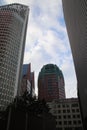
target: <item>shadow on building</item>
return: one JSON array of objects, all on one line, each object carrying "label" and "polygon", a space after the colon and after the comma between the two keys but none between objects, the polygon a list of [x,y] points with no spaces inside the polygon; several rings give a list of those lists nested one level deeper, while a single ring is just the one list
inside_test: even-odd
[{"label": "shadow on building", "polygon": [[22,99],[20,100],[15,102],[8,106],[9,107],[5,110],[7,111],[2,112],[0,120],[0,129],[5,130],[20,130],[18,129],[25,130],[36,130],[34,129],[42,130],[46,130],[50,129],[51,130],[55,130],[56,128],[56,124],[54,116],[52,116],[49,112],[45,102],[43,101],[33,100],[35,101],[29,102],[26,106],[26,104]]}]

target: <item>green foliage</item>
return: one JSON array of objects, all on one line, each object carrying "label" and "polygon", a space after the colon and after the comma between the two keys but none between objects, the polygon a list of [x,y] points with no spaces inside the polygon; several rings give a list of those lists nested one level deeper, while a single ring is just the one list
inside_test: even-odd
[{"label": "green foliage", "polygon": [[36,115],[46,113],[50,112],[49,111],[49,109],[45,101],[46,100],[38,100],[40,99],[37,100],[34,96],[33,98],[30,94],[29,95],[26,91],[23,96],[19,97],[17,97],[15,98],[13,103],[11,104],[10,105],[10,106],[16,108],[14,109],[19,109],[26,112]]}]

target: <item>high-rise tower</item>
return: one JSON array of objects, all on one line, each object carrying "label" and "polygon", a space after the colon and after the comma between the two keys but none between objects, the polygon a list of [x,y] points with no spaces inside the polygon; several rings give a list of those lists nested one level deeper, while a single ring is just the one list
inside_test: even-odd
[{"label": "high-rise tower", "polygon": [[17,94],[19,85],[20,87],[20,82],[21,72],[23,60],[24,50],[25,44],[26,32],[28,17],[29,9],[27,6],[19,4],[9,4],[11,5],[0,6],[0,107],[1,109],[7,106],[13,99],[18,93]]},{"label": "high-rise tower", "polygon": [[25,64],[23,65],[22,76],[22,83],[21,84],[20,95],[22,95],[26,92],[28,92],[29,95],[30,93],[33,98],[35,95],[35,83],[34,76],[34,72],[31,72],[31,64]]},{"label": "high-rise tower", "polygon": [[[77,82],[78,88],[77,86],[78,91],[78,95],[80,103],[82,113],[83,121],[87,125],[87,0],[62,0],[63,6],[64,15],[67,29],[68,34],[70,42],[72,53],[74,61],[76,73],[77,78]],[[86,126],[86,130],[87,130],[87,126]]]},{"label": "high-rise tower", "polygon": [[62,72],[56,65],[52,64],[46,64],[48,65],[44,65],[41,70],[39,74],[38,81],[38,98],[41,99],[45,99],[47,101],[51,101],[55,99],[61,99],[65,98],[65,91],[64,84],[65,86],[64,82],[64,78]]}]

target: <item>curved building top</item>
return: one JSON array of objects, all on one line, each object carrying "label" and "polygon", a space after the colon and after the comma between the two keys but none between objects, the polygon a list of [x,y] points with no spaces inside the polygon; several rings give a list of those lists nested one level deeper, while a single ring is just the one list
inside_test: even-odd
[{"label": "curved building top", "polygon": [[14,3],[12,4],[0,6],[0,10],[1,10],[5,11],[3,10],[7,11],[6,10],[17,13],[18,14],[24,19],[26,15],[26,14],[29,10],[28,6],[17,3]]},{"label": "curved building top", "polygon": [[61,77],[63,77],[62,71],[56,66],[58,65],[50,64],[46,64],[48,65],[44,65],[41,70],[39,74],[39,76],[42,76],[48,74],[54,74],[55,73]]}]

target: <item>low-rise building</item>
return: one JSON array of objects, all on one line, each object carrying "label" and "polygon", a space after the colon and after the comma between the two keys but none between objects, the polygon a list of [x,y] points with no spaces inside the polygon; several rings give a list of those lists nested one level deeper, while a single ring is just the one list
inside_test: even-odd
[{"label": "low-rise building", "polygon": [[80,130],[84,129],[82,127],[82,121],[80,111],[79,105],[78,98],[72,98],[68,99],[61,99],[55,100],[51,102],[46,103],[49,105],[50,111],[56,118],[56,126],[57,130]]}]

